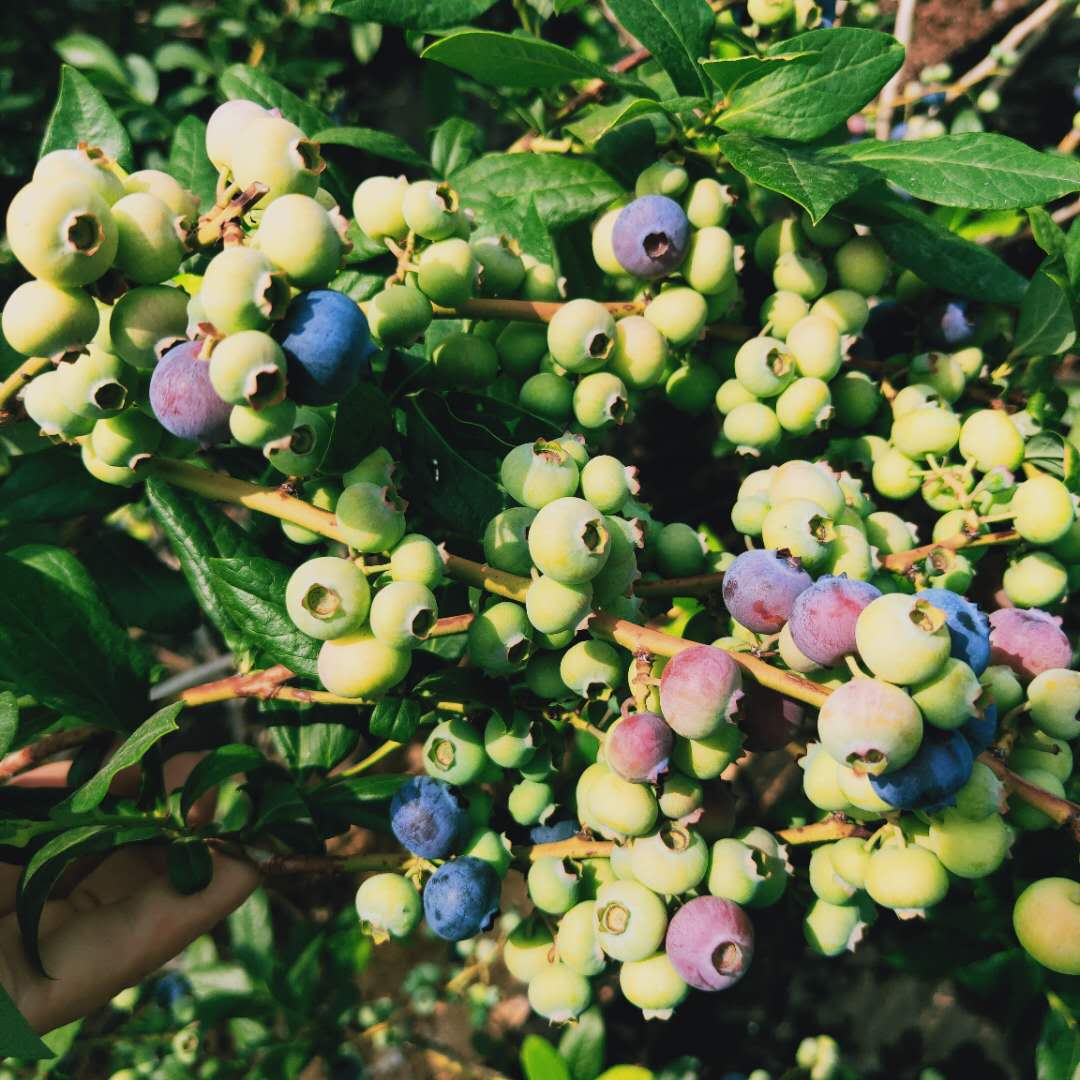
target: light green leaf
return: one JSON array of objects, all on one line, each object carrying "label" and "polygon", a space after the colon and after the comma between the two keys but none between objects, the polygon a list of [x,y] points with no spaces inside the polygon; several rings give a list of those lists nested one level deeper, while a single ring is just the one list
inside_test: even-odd
[{"label": "light green leaf", "polygon": [[739,85],[743,85],[767,73],[777,65],[812,58],[818,54],[811,52],[793,52],[773,55],[748,55],[704,60],[701,65],[705,72],[716,86],[727,96]]},{"label": "light green leaf", "polygon": [[451,117],[441,123],[434,133],[431,144],[431,163],[436,175],[443,177],[448,176],[472,161],[482,152],[484,141],[483,132],[477,125],[460,117]]},{"label": "light green leaf", "polygon": [[340,145],[360,150],[370,155],[412,166],[423,170],[427,170],[427,162],[401,138],[385,132],[363,127],[334,127],[321,130],[311,136],[313,140],[324,145]]},{"label": "light green leaf", "polygon": [[666,115],[675,115],[708,105],[708,99],[700,97],[683,98],[654,101],[638,98],[628,98],[610,105],[594,106],[578,119],[566,126],[566,130],[587,145],[592,146],[612,130],[648,114],[662,113]]},{"label": "light green leaf", "polygon": [[566,1064],[552,1044],[539,1035],[527,1035],[523,1041],[520,1056],[521,1067],[526,1080],[572,1080]]},{"label": "light green leaf", "polygon": [[598,1006],[594,1005],[579,1016],[576,1023],[565,1027],[558,1046],[559,1052],[569,1068],[571,1080],[593,1080],[602,1071],[605,1052],[605,1028],[603,1014]]},{"label": "light green leaf", "polygon": [[206,124],[196,115],[186,115],[175,128],[169,152],[169,172],[180,183],[199,198],[202,213],[208,211],[215,203],[218,172],[208,158],[205,147]]},{"label": "light green leaf", "polygon": [[132,149],[130,138],[102,95],[87,78],[74,68],[64,64],[61,70],[60,88],[56,102],[47,124],[39,152],[40,156],[57,149],[77,147],[80,142],[99,147],[126,169],[133,168]]},{"label": "light green leaf", "polygon": [[334,0],[331,11],[354,21],[376,22],[416,30],[436,30],[470,22],[493,6],[495,0],[405,0]]},{"label": "light green leaf", "polygon": [[129,76],[118,56],[108,44],[100,38],[89,34],[76,32],[59,39],[54,43],[54,47],[61,60],[75,68],[99,72],[120,87],[128,86]]},{"label": "light green leaf", "polygon": [[1076,340],[1076,328],[1065,280],[1061,274],[1045,267],[1036,272],[1022,300],[1011,357],[1031,357],[1057,355],[1069,349]]},{"label": "light green leaf", "polygon": [[1080,302],[1080,217],[1073,221],[1067,234],[1064,255],[1066,269],[1074,302]]},{"label": "light green leaf", "polygon": [[736,86],[729,98],[728,108],[716,120],[726,130],[741,130],[752,134],[806,142],[827,133],[869,102],[899,68],[904,59],[904,49],[892,36],[870,29],[839,27],[809,31],[778,43],[766,52],[768,57],[809,51],[818,54],[806,61],[779,65],[748,83]]},{"label": "light green leaf", "polygon": [[709,36],[716,18],[705,0],[609,0],[609,5],[619,23],[646,47],[669,76],[678,93],[693,95],[702,93],[707,87],[697,58],[707,53]]},{"label": "light green leaf", "polygon": [[918,140],[890,141],[864,140],[833,148],[830,153],[840,159],[858,162],[872,168],[915,197],[942,205],[991,210],[1027,207],[1051,201],[1080,188],[1080,161],[1055,154],[1042,153],[1006,136],[988,133],[967,133]]},{"label": "light green leaf", "polygon": [[1067,249],[1067,242],[1066,235],[1047,210],[1041,207],[1035,206],[1025,209],[1034,240],[1043,251],[1050,257],[1065,257]]}]

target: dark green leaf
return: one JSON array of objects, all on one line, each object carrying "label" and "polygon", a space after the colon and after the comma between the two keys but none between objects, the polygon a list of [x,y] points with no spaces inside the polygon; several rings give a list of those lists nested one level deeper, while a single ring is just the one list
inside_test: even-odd
[{"label": "dark green leaf", "polygon": [[367,273],[351,270],[340,271],[331,281],[329,287],[346,295],[357,303],[370,299],[384,288],[386,284],[386,274]]},{"label": "dark green leaf", "polygon": [[431,149],[431,166],[439,177],[446,177],[462,168],[477,157],[482,151],[484,143],[482,131],[477,125],[460,117],[452,116],[439,125],[432,138]]},{"label": "dark green leaf", "polygon": [[208,158],[205,147],[206,124],[196,115],[186,115],[175,129],[170,147],[168,172],[186,188],[199,197],[202,212],[207,212],[215,204],[216,198],[217,171]]},{"label": "dark green leaf", "polygon": [[58,522],[82,515],[102,515],[115,507],[128,496],[124,489],[97,482],[87,473],[78,456],[65,447],[55,447],[33,455],[18,457],[12,472],[0,484],[0,527],[16,521],[24,525],[33,522]]},{"label": "dark green leaf", "polygon": [[286,726],[276,726],[269,729],[276,748],[292,769],[319,769],[325,772],[334,767],[353,750],[359,739],[359,730],[344,724],[330,723],[315,723]]},{"label": "dark green leaf", "polygon": [[708,104],[708,99],[691,97],[658,101],[652,101],[639,98],[627,98],[609,105],[602,105],[593,107],[572,123],[566,125],[566,129],[580,141],[591,146],[615,129],[650,114],[676,115]]},{"label": "dark green leaf", "polygon": [[201,891],[209,885],[213,876],[213,866],[210,851],[205,841],[197,838],[182,838],[169,845],[167,856],[167,868],[170,882],[180,895],[191,895]]},{"label": "dark green leaf", "polygon": [[2,691],[0,695],[0,757],[6,755],[10,749],[17,734],[19,712],[16,695],[10,691]]},{"label": "dark green leaf", "polygon": [[569,1069],[555,1048],[543,1037],[530,1034],[525,1037],[520,1053],[520,1061],[525,1080],[571,1080]]},{"label": "dark green leaf", "polygon": [[619,23],[647,48],[670,77],[677,91],[683,94],[700,94],[707,87],[697,58],[707,54],[709,36],[715,21],[713,11],[705,0],[609,0],[609,5]]},{"label": "dark green leaf", "polygon": [[427,171],[427,162],[402,139],[394,135],[373,129],[361,127],[329,127],[321,130],[311,136],[313,140],[324,145],[340,145],[360,150],[367,154],[408,165]]},{"label": "dark green leaf", "polygon": [[1066,255],[1067,243],[1066,234],[1054,220],[1050,213],[1040,206],[1028,207],[1026,211],[1034,240],[1047,255],[1053,258],[1062,258]]},{"label": "dark green leaf", "polygon": [[98,806],[105,798],[113,778],[123,769],[137,764],[151,747],[168,734],[179,729],[175,720],[184,707],[183,701],[166,706],[152,715],[125,740],[108,761],[91,779],[60,804],[59,810],[78,814],[88,812]]},{"label": "dark green leaf", "polygon": [[220,85],[223,92],[231,98],[241,98],[254,101],[267,108],[278,108],[284,117],[297,125],[310,137],[311,133],[329,127],[329,116],[321,110],[307,103],[261,70],[239,64],[228,67],[221,77]]},{"label": "dark green leaf", "polygon": [[180,563],[181,569],[203,611],[220,632],[227,646],[237,657],[238,666],[246,667],[251,644],[226,609],[212,587],[212,574],[209,562],[211,558],[256,557],[261,553],[244,531],[213,504],[153,478],[147,482],[148,501],[164,530]]},{"label": "dark green leaf", "polygon": [[835,156],[869,166],[914,196],[937,204],[977,209],[999,209],[1020,208],[1051,201],[1080,188],[1080,162],[1060,155],[1039,152],[1016,140],[992,133],[967,133],[924,139],[891,141],[863,140],[836,147],[831,151]]},{"label": "dark green leaf", "polygon": [[1022,301],[1011,356],[1027,357],[1056,355],[1069,349],[1076,340],[1076,329],[1070,299],[1065,280],[1061,273],[1043,268],[1038,271],[1029,285]]},{"label": "dark green leaf", "polygon": [[804,52],[816,53],[809,60],[775,66],[754,80],[736,86],[729,97],[727,109],[717,118],[718,125],[728,130],[741,130],[751,134],[806,142],[825,134],[869,102],[901,66],[905,49],[891,35],[868,29],[839,27],[809,31],[778,43],[765,53],[770,56]]},{"label": "dark green leaf", "polygon": [[32,964],[44,975],[37,933],[42,910],[54,885],[68,865],[76,858],[113,851],[127,845],[146,841],[160,835],[160,826],[156,824],[139,824],[127,826],[112,824],[97,824],[69,829],[46,843],[30,859],[23,871],[17,887],[16,906],[17,917],[24,944]]},{"label": "dark green leaf", "polygon": [[243,904],[228,916],[228,926],[233,949],[237,956],[251,972],[264,980],[268,978],[274,966],[274,935],[268,898],[264,889],[258,887]]},{"label": "dark green leaf", "polygon": [[5,584],[0,593],[0,673],[44,705],[114,729],[127,730],[133,716],[145,704],[149,673],[148,654],[115,623],[79,561],[61,549],[43,547],[17,549],[26,559],[0,555],[0,579]]},{"label": "dark green leaf", "polygon": [[534,197],[530,202],[523,219],[518,239],[522,252],[532,256],[542,263],[552,265],[555,261],[555,252],[550,232],[541,217]]},{"label": "dark green leaf", "polygon": [[726,96],[737,86],[745,84],[767,73],[777,65],[790,63],[794,61],[811,59],[816,54],[809,52],[787,52],[773,55],[748,55],[704,60],[701,65],[704,71]]},{"label": "dark green leaf", "polygon": [[181,817],[186,819],[192,807],[201,796],[230,777],[255,771],[270,764],[261,752],[254,747],[242,744],[229,744],[216,748],[200,760],[188,776],[181,795]]},{"label": "dark green leaf", "polygon": [[427,0],[334,0],[332,12],[355,21],[369,21],[418,30],[436,30],[470,22],[493,6],[496,0],[439,0],[438,4]]},{"label": "dark green leaf", "polygon": [[1073,221],[1066,238],[1066,245],[1064,255],[1066,268],[1072,294],[1074,301],[1080,301],[1080,217]]},{"label": "dark green leaf", "polygon": [[0,984],[0,1059],[9,1057],[35,1061],[53,1057],[53,1051],[39,1039],[15,1005],[5,988]]},{"label": "dark green leaf", "polygon": [[722,136],[718,144],[732,166],[744,175],[765,188],[781,193],[802,206],[816,223],[835,205],[875,178],[868,170],[830,162],[820,151],[797,144],[758,139],[741,132]]},{"label": "dark green leaf", "polygon": [[370,381],[359,381],[338,403],[331,439],[322,464],[324,471],[333,473],[348,470],[379,446],[385,443],[392,433],[393,428],[391,407],[382,391]]},{"label": "dark green leaf", "polygon": [[[652,92],[636,78],[615,74],[602,66],[564,47],[527,35],[468,29],[451,34],[429,45],[422,54],[422,58],[436,61],[489,85],[512,88],[544,88],[562,85],[576,79],[602,78],[610,84],[643,96],[653,96]],[[700,92],[700,85],[693,92]]]},{"label": "dark green leaf", "polygon": [[248,642],[252,643],[261,654],[299,674],[313,677],[317,676],[317,658],[321,643],[300,632],[285,611],[284,592],[292,570],[275,560],[261,557],[244,557],[228,559],[211,559],[212,586],[222,606]]},{"label": "dark green leaf", "polygon": [[1074,1080],[1080,1070],[1080,1030],[1074,1017],[1065,1010],[1051,1007],[1047,1011],[1035,1052],[1035,1064],[1036,1080]]},{"label": "dark green leaf", "polygon": [[415,733],[419,725],[422,712],[421,704],[412,698],[385,697],[376,704],[370,717],[369,730],[372,738],[391,740],[401,743],[408,742]]},{"label": "dark green leaf", "polygon": [[123,88],[128,82],[128,74],[119,58],[110,46],[100,38],[90,34],[76,32],[67,35],[54,42],[54,47],[61,60],[75,68],[98,72]]},{"label": "dark green leaf", "polygon": [[347,777],[330,781],[323,790],[333,790],[347,793],[351,800],[363,802],[383,801],[392,798],[397,791],[409,778],[408,776],[382,774],[380,775]]},{"label": "dark green leaf", "polygon": [[1025,443],[1024,461],[1033,465],[1040,471],[1047,473],[1065,482],[1069,488],[1075,492],[1080,486],[1080,456],[1072,443],[1055,432],[1043,431],[1032,436]]},{"label": "dark green leaf", "polygon": [[602,1072],[605,1052],[605,1029],[603,1015],[599,1007],[594,1005],[579,1016],[576,1023],[565,1028],[559,1043],[559,1051],[569,1068],[571,1080],[592,1080]]},{"label": "dark green leaf", "polygon": [[294,782],[288,779],[275,779],[256,788],[251,782],[246,786],[255,801],[255,816],[251,829],[252,834],[257,834],[275,823],[284,822],[295,824],[310,825],[310,814],[300,790]]},{"label": "dark green leaf", "polygon": [[131,142],[126,131],[109,106],[104,97],[87,78],[74,68],[64,64],[61,70],[59,94],[47,124],[39,152],[40,157],[56,149],[76,148],[80,142],[99,147],[126,169],[131,169],[133,165]]}]

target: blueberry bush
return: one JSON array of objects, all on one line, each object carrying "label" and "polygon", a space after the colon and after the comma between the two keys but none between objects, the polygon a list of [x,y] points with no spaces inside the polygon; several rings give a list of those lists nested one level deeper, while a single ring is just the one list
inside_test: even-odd
[{"label": "blueberry bush", "polygon": [[[841,1059],[846,1030],[822,1010],[793,1023],[778,1004],[792,979],[852,979],[877,957],[872,993],[887,997],[901,973],[948,980],[998,1025],[994,1070],[1057,1080],[1080,1068],[1080,807],[1072,744],[1080,734],[1075,593],[1080,582],[1080,448],[1070,391],[1080,289],[1079,165],[1071,119],[1057,146],[989,129],[1012,75],[1053,24],[1069,39],[1074,3],[1047,0],[962,77],[940,62],[905,82],[910,3],[890,23],[873,6],[792,0],[610,0],[603,9],[569,0],[338,1],[278,16],[238,1],[215,12],[164,4],[129,54],[79,30],[55,45],[65,62],[44,134],[12,143],[0,398],[0,859],[12,872],[10,938],[34,980],[50,976],[57,903],[94,861],[151,851],[177,895],[204,895],[225,859],[257,867],[263,885],[166,968],[134,988],[124,968],[96,972],[108,1010],[62,1025],[23,984],[0,988],[0,1047],[10,1075],[353,1076],[376,1047],[383,1069],[548,1080],[863,1075]],[[373,61],[387,35],[441,115],[427,133],[348,105],[348,67]],[[959,1076],[915,1052],[881,1051],[881,1076]],[[432,1024],[453,1002],[477,1032],[464,1062]],[[311,52],[331,37],[352,54],[312,69]]]}]

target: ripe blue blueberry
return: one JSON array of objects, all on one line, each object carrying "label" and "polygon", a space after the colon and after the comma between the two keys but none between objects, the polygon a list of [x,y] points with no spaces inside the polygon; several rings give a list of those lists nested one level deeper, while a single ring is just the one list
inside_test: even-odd
[{"label": "ripe blue blueberry", "polygon": [[412,853],[426,859],[444,858],[466,840],[471,827],[467,811],[444,781],[427,776],[410,778],[396,793],[390,806],[391,827],[397,840]]},{"label": "ripe blue blueberry", "polygon": [[300,294],[291,303],[275,334],[287,357],[290,396],[302,404],[323,405],[339,400],[370,368],[371,341],[366,318],[357,305],[343,294],[327,288]]},{"label": "ripe blue blueberry", "polygon": [[199,357],[202,343],[198,341],[186,341],[168,350],[154,369],[149,390],[150,404],[159,423],[171,434],[183,439],[204,443],[220,442],[228,439],[231,406],[220,398],[211,385],[208,362]]},{"label": "ripe blue blueberry", "polygon": [[690,234],[689,223],[684,210],[673,200],[663,195],[646,195],[633,201],[621,211],[615,221],[612,238],[615,257],[626,272],[641,278],[651,279],[664,276],[675,270],[683,261],[689,248]]},{"label": "ripe blue blueberry", "polygon": [[968,742],[974,756],[978,756],[992,744],[996,736],[998,717],[998,706],[992,702],[983,710],[982,715],[973,715],[958,729]]},{"label": "ripe blue blueberry", "polygon": [[465,856],[442,865],[427,883],[423,891],[424,916],[433,932],[446,940],[457,941],[469,938],[490,927],[498,908],[500,887],[499,877],[489,863],[473,857]]},{"label": "ripe blue blueberry", "polygon": [[943,732],[928,727],[918,751],[906,765],[880,776],[870,775],[870,785],[879,796],[898,809],[917,810],[931,810],[954,802],[956,793],[970,777],[973,766],[972,748],[960,731]]},{"label": "ripe blue blueberry", "polygon": [[944,588],[933,588],[920,591],[920,597],[945,613],[951,641],[950,656],[966,663],[977,675],[981,675],[988,665],[990,658],[990,625],[987,617],[970,599]]}]

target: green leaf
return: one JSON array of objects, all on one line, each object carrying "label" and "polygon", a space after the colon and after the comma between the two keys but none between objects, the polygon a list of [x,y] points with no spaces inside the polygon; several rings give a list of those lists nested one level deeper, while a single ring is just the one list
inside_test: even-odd
[{"label": "green leaf", "polygon": [[1035,206],[1025,209],[1033,237],[1038,246],[1049,256],[1053,258],[1065,258],[1067,250],[1067,236],[1048,211],[1041,207]]},{"label": "green leaf", "polygon": [[22,872],[17,888],[16,913],[24,944],[32,964],[44,975],[37,932],[43,908],[54,885],[73,860],[89,855],[106,853],[131,844],[144,842],[160,835],[161,826],[157,824],[138,824],[122,827],[111,823],[77,827],[63,832],[46,843],[33,855]]},{"label": "green leaf", "polygon": [[312,132],[329,128],[330,118],[326,113],[306,102],[261,70],[239,64],[228,67],[220,79],[221,90],[230,98],[240,98],[254,101],[267,108],[278,108],[284,117],[297,125],[310,137]]},{"label": "green leaf", "polygon": [[1071,441],[1052,431],[1042,431],[1030,437],[1025,444],[1024,461],[1033,465],[1041,472],[1047,473],[1063,481],[1073,492],[1077,490],[1080,479],[1080,456]]},{"label": "green leaf", "polygon": [[131,496],[124,489],[96,482],[86,471],[77,455],[73,455],[67,447],[56,447],[31,455],[17,458],[11,474],[0,483],[0,527],[15,522],[24,525],[37,522],[59,522],[83,515],[103,515]]},{"label": "green leaf", "polygon": [[[608,83],[642,96],[654,96],[652,92],[636,78],[620,75],[564,47],[528,35],[469,29],[451,34],[429,45],[421,55],[423,59],[436,61],[489,85],[510,88],[545,88],[559,86],[576,79],[602,78]],[[694,92],[700,92],[700,83]]]},{"label": "green leaf", "polygon": [[676,115],[708,104],[708,99],[695,97],[655,101],[638,98],[627,98],[609,105],[594,106],[575,122],[566,125],[566,130],[587,145],[594,145],[610,132],[621,126],[650,114]]},{"label": "green leaf", "polygon": [[761,186],[787,196],[805,209],[815,224],[835,205],[875,178],[869,171],[856,167],[833,164],[818,150],[793,143],[783,143],[760,139],[741,133],[732,133],[719,138],[720,148],[734,168]]},{"label": "green leaf", "polygon": [[602,1072],[605,1053],[605,1029],[603,1015],[599,1007],[594,1005],[579,1016],[576,1023],[565,1028],[559,1043],[559,1052],[569,1067],[571,1080],[592,1080]]},{"label": "green leaf", "polygon": [[317,132],[310,137],[321,144],[345,146],[360,150],[370,155],[412,166],[427,171],[427,162],[402,139],[392,134],[365,127],[328,127]]},{"label": "green leaf", "polygon": [[1066,243],[1064,255],[1066,269],[1074,302],[1080,301],[1080,218],[1076,218],[1073,222],[1066,237]]},{"label": "green leaf", "polygon": [[10,691],[2,691],[0,695],[0,757],[6,755],[10,749],[17,734],[19,712],[16,695]]},{"label": "green leaf", "polygon": [[1011,356],[1024,357],[1057,355],[1069,349],[1076,340],[1076,327],[1066,283],[1061,273],[1043,268],[1032,279],[1022,300]]},{"label": "green leaf", "polygon": [[446,177],[462,168],[477,157],[482,151],[484,143],[483,132],[477,125],[460,117],[452,116],[439,125],[432,138],[431,147],[431,166],[439,177]]},{"label": "green leaf", "polygon": [[[385,288],[386,282],[385,274],[366,273],[352,270],[342,270],[331,281],[328,287],[343,293],[356,302],[359,303],[370,299]],[[369,383],[361,383],[357,386],[369,386],[373,389],[378,389]],[[323,466],[325,467],[327,461],[324,457]]]},{"label": "green leaf", "polygon": [[525,1037],[520,1053],[520,1061],[525,1080],[571,1080],[569,1069],[555,1048],[543,1037],[530,1034]]},{"label": "green leaf", "polygon": [[269,728],[275,747],[292,769],[318,769],[325,773],[336,765],[352,751],[359,739],[359,730],[345,724],[333,723],[314,723],[286,726],[277,726]]},{"label": "green leaf", "polygon": [[1080,162],[1060,155],[1039,152],[1016,140],[992,133],[967,133],[926,139],[891,141],[863,140],[834,148],[829,152],[841,160],[856,161],[870,167],[915,197],[938,204],[976,209],[1000,209],[1021,208],[1051,201],[1080,188]]},{"label": "green leaf", "polygon": [[370,381],[360,381],[342,398],[337,407],[333,431],[322,465],[324,471],[334,473],[348,470],[369,453],[387,441],[393,430],[391,406],[382,391]]},{"label": "green leaf", "polygon": [[264,980],[268,978],[274,966],[274,934],[269,902],[265,890],[261,887],[254,890],[244,903],[229,915],[227,921],[233,950],[242,963],[253,973]]},{"label": "green leaf", "polygon": [[1080,1070],[1080,1031],[1074,1018],[1058,1008],[1050,1008],[1047,1012],[1035,1051],[1035,1066],[1036,1080],[1074,1080]]},{"label": "green leaf", "polygon": [[697,58],[707,53],[709,37],[714,25],[715,17],[706,0],[609,0],[609,5],[619,23],[646,47],[671,79],[676,89],[683,94],[700,94],[707,88]]},{"label": "green leaf", "polygon": [[491,154],[478,159],[452,175],[450,179],[465,205],[474,210],[482,223],[492,215],[505,215],[508,205],[519,221],[523,220],[533,198],[544,225],[556,230],[591,216],[608,205],[623,192],[621,186],[598,166],[587,160],[544,154]]},{"label": "green leaf", "polygon": [[216,748],[200,760],[188,776],[181,794],[180,809],[181,817],[185,819],[193,806],[201,796],[230,777],[251,772],[271,765],[265,756],[254,747],[243,744],[227,744]]},{"label": "green leaf", "polygon": [[0,984],[0,1059],[9,1057],[31,1061],[43,1060],[54,1056],[53,1051],[33,1032],[28,1023],[18,1010],[5,988]]},{"label": "green leaf", "polygon": [[181,569],[203,611],[221,634],[228,648],[237,655],[238,666],[246,667],[251,644],[213,589],[210,558],[256,557],[261,553],[244,531],[212,503],[181,491],[153,477],[146,484],[148,500],[180,563]]},{"label": "green leaf", "polygon": [[123,769],[137,764],[151,747],[167,735],[178,730],[177,717],[184,707],[183,701],[166,706],[152,715],[127,738],[99,771],[88,781],[60,804],[57,810],[79,814],[91,811],[103,801],[114,777]]},{"label": "green leaf", "polygon": [[811,52],[795,52],[763,56],[757,54],[704,60],[701,65],[707,75],[726,96],[736,87],[749,82],[767,73],[777,65],[813,58],[816,54]]},{"label": "green leaf", "polygon": [[205,841],[199,838],[183,838],[175,841],[169,845],[167,853],[167,869],[170,882],[175,890],[182,895],[191,895],[201,891],[209,885],[213,876],[213,866],[209,848]]},{"label": "green leaf", "polygon": [[199,197],[201,210],[206,213],[214,206],[216,199],[217,170],[209,160],[205,147],[206,125],[199,117],[189,114],[182,119],[175,129],[169,151],[168,172],[190,191]]},{"label": "green leaf", "polygon": [[99,72],[122,88],[129,83],[128,74],[119,58],[110,46],[100,38],[89,34],[76,32],[67,35],[54,42],[54,48],[63,62],[79,69]]},{"label": "green leaf", "polygon": [[742,130],[751,134],[807,142],[830,131],[868,103],[901,66],[905,50],[892,36],[870,29],[838,27],[810,31],[779,42],[767,51],[767,57],[808,51],[817,54],[807,61],[779,65],[751,81],[737,85],[729,96],[728,107],[717,119],[718,125],[728,130]]},{"label": "green leaf", "polygon": [[412,698],[385,697],[375,705],[369,721],[369,730],[372,738],[395,741],[401,743],[408,742],[418,729],[423,710],[419,701]]},{"label": "green leaf", "polygon": [[212,586],[222,606],[249,642],[274,663],[283,664],[295,673],[312,677],[317,676],[317,659],[321,642],[309,637],[296,628],[286,611],[284,600],[285,589],[291,574],[291,569],[272,559],[261,557],[211,558]]},{"label": "green leaf", "polygon": [[109,106],[104,97],[87,78],[74,68],[65,64],[62,68],[58,97],[47,124],[39,152],[39,157],[57,149],[77,147],[80,142],[99,147],[126,169],[133,168],[132,146],[128,134]]},{"label": "green leaf", "polygon": [[128,730],[132,714],[141,710],[146,700],[150,664],[148,654],[114,622],[88,574],[75,557],[60,549],[34,544],[0,557],[0,655],[0,672],[22,692],[27,693],[49,707],[116,730]]},{"label": "green leaf", "polygon": [[496,0],[439,0],[438,4],[427,0],[334,0],[332,12],[355,21],[371,21],[416,30],[436,30],[470,22],[493,6]]}]

